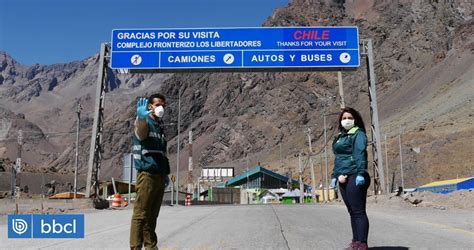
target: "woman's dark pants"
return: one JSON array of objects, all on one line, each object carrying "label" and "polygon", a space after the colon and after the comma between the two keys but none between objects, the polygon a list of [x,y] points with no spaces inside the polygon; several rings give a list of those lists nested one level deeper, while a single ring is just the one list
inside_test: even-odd
[{"label": "woman's dark pants", "polygon": [[366,212],[366,205],[367,191],[370,184],[370,176],[367,174],[362,175],[365,179],[365,184],[361,186],[356,186],[356,179],[357,175],[353,174],[348,176],[346,183],[339,184],[340,190],[342,197],[350,215],[351,220],[351,224],[353,236],[353,241],[367,242],[368,235],[369,229],[369,221]]}]

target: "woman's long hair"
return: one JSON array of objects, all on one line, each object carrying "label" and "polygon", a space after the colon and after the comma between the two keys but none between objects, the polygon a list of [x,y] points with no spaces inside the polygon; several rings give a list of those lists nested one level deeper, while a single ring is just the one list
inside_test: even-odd
[{"label": "woman's long hair", "polygon": [[349,107],[346,107],[342,109],[338,120],[339,131],[345,131],[344,127],[342,127],[341,122],[343,114],[347,112],[348,113],[349,113],[353,116],[354,120],[354,125],[365,131],[365,125],[361,116],[359,112],[354,109]]}]

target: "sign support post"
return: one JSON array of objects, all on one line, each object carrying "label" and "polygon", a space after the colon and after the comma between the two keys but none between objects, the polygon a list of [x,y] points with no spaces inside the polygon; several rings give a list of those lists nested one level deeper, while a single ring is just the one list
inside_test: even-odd
[{"label": "sign support post", "polygon": [[94,114],[94,121],[92,129],[91,143],[88,164],[88,170],[85,197],[90,197],[93,193],[97,199],[99,196],[99,178],[102,155],[102,138],[104,118],[104,102],[107,78],[108,58],[110,55],[110,45],[102,42],[101,46],[101,50],[99,58],[99,67],[97,83]]},{"label": "sign support post", "polygon": [[374,177],[374,192],[376,196],[379,190],[385,194],[385,184],[383,162],[381,146],[381,142],[379,122],[378,113],[377,103],[376,88],[376,82],[374,66],[374,59],[373,54],[372,39],[362,39],[362,50],[361,54],[365,55],[366,59],[368,79],[368,89],[370,105],[371,128],[372,140],[371,144],[372,148],[373,161]]}]

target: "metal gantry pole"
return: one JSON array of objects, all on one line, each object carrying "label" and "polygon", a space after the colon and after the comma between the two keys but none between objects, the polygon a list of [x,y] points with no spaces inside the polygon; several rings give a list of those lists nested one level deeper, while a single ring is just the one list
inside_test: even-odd
[{"label": "metal gantry pole", "polygon": [[404,180],[403,165],[402,148],[401,138],[401,134],[402,132],[400,127],[400,133],[398,137],[399,143],[399,147],[400,163],[401,180],[401,184],[403,191],[404,189]]},{"label": "metal gantry pole", "polygon": [[341,101],[340,105],[341,103],[341,108],[344,108],[345,106],[344,94],[343,87],[342,77],[342,73],[340,70],[338,73],[339,95],[340,94]]},{"label": "metal gantry pole", "polygon": [[92,187],[96,198],[99,198],[99,176],[101,164],[102,152],[102,137],[104,117],[104,102],[107,77],[106,73],[110,48],[110,44],[102,43],[99,59],[99,66],[97,82],[94,115],[94,120],[92,130],[90,150],[88,162],[88,168],[86,188],[86,197],[91,197],[92,193]]},{"label": "metal gantry pole", "polygon": [[303,175],[303,169],[301,157],[301,153],[298,154],[299,171],[299,175],[300,193],[300,202],[298,203],[303,204],[304,202],[304,192]]},{"label": "metal gantry pole", "polygon": [[326,201],[325,195],[324,192],[324,183],[323,166],[323,161],[322,156],[323,155],[319,154],[320,162],[320,167],[321,183],[322,197],[322,201]]},{"label": "metal gantry pole", "polygon": [[128,201],[130,205],[131,203],[131,186],[133,178],[134,159],[133,154],[134,153],[130,154],[130,169],[129,174],[128,197]]},{"label": "metal gantry pole", "polygon": [[180,101],[181,95],[181,89],[180,87],[178,94],[178,115],[177,134],[177,162],[176,181],[176,205],[179,205],[179,174],[180,156],[180,135],[181,115],[181,99]]},{"label": "metal gantry pole", "polygon": [[[326,115],[325,110],[323,114],[324,132],[324,145],[325,163],[325,185],[322,185],[325,186],[327,189],[327,201],[329,201],[329,185],[328,166],[328,162],[327,143],[327,136],[326,119]],[[323,194],[324,192],[324,187],[323,188]]]},{"label": "metal gantry pole", "polygon": [[78,198],[77,197],[77,194],[78,166],[79,145],[80,125],[80,120],[81,108],[82,108],[80,103],[78,103],[77,109],[76,114],[77,112],[77,120],[76,139],[75,159],[74,174],[74,199]]},{"label": "metal gantry pole", "polygon": [[374,67],[374,60],[372,43],[372,39],[362,39],[362,54],[366,56],[367,69],[368,79],[368,89],[370,105],[371,129],[372,139],[372,143],[373,165],[375,174],[374,179],[374,193],[377,194],[379,189],[384,193],[385,191],[385,183],[383,163],[382,157],[381,142],[379,122],[378,113],[377,103],[376,88],[376,79]]},{"label": "metal gantry pole", "polygon": [[193,193],[194,195],[193,175],[192,174],[193,168],[192,149],[192,129],[190,129],[188,133],[189,140],[188,141],[188,148],[189,152],[188,161],[188,193]]}]

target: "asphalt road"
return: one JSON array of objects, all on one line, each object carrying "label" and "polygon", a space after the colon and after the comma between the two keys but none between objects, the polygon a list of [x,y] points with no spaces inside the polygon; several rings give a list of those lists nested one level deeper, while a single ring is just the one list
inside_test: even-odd
[{"label": "asphalt road", "polygon": [[[346,247],[351,238],[351,232],[349,218],[344,206],[333,205],[241,205],[239,206],[221,206],[163,207],[159,218],[157,231],[160,249],[341,249]],[[447,210],[443,211],[430,208],[421,208],[392,210],[384,208],[369,208],[368,212],[370,223],[369,246],[374,249],[474,249],[474,212],[463,210]],[[128,208],[121,210],[109,210],[89,212],[85,216],[85,239],[7,239],[7,225],[3,222],[0,226],[0,249],[128,249],[130,221],[132,210]]]}]

